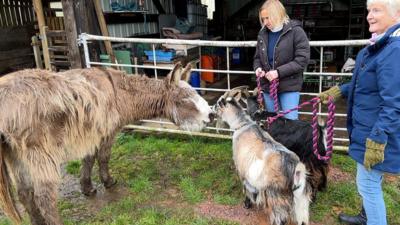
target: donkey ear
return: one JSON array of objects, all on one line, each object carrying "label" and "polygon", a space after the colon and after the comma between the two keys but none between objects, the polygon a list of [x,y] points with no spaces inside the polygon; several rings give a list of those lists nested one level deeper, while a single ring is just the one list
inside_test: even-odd
[{"label": "donkey ear", "polygon": [[182,73],[181,75],[181,79],[187,82],[188,82],[190,78],[191,72],[192,67],[190,63],[188,63],[185,68],[184,68]]},{"label": "donkey ear", "polygon": [[170,85],[178,85],[179,81],[181,77],[182,66],[180,62],[177,62],[174,67],[170,73],[168,74],[167,78]]}]

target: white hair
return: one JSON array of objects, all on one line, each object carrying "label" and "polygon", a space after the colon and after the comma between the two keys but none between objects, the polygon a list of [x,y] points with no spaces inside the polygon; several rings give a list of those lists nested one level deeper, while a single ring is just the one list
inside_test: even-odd
[{"label": "white hair", "polygon": [[[381,3],[385,5],[390,13],[392,17],[398,17],[399,14],[396,13],[400,12],[400,0],[367,0],[367,8],[370,4],[377,3]],[[397,21],[400,21],[400,18],[397,18]]]}]

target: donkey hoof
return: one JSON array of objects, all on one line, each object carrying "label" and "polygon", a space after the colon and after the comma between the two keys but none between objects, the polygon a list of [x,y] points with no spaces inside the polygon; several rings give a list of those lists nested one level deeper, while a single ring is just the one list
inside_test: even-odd
[{"label": "donkey hoof", "polygon": [[116,185],[117,184],[117,180],[115,180],[112,178],[109,179],[105,182],[104,183],[105,188],[107,188],[107,189],[112,187]]},{"label": "donkey hoof", "polygon": [[93,196],[97,193],[97,189],[92,187],[90,188],[84,188],[81,190],[84,195],[87,196]]},{"label": "donkey hoof", "polygon": [[243,208],[248,209],[252,208],[252,204],[250,199],[248,198],[246,198],[243,203],[244,203],[243,206]]}]

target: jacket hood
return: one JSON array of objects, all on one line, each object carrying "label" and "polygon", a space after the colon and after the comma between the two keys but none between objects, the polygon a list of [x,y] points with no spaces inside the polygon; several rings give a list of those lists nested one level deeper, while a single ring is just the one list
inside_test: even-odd
[{"label": "jacket hood", "polygon": [[297,20],[290,20],[289,25],[290,23],[291,27],[296,27],[297,26],[302,27],[303,25],[301,21]]}]

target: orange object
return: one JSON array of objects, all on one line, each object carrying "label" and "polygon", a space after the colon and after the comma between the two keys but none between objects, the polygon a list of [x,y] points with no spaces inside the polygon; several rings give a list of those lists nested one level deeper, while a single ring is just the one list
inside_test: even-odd
[{"label": "orange object", "polygon": [[[201,68],[204,69],[213,69],[213,60],[211,56],[204,55],[202,56],[201,57]],[[214,73],[212,72],[201,72],[201,79],[207,82],[213,83],[214,81]]]}]

